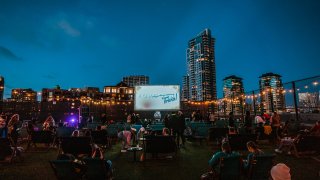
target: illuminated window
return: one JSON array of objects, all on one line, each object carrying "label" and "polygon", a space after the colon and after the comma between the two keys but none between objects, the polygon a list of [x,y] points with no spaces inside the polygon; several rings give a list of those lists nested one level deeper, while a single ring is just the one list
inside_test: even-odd
[{"label": "illuminated window", "polygon": [[105,93],[110,93],[110,88],[108,87],[109,88],[105,88]]}]

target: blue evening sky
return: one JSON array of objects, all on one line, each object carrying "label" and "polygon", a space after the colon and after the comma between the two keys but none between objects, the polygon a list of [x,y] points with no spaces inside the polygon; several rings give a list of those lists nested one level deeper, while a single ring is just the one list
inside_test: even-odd
[{"label": "blue evening sky", "polygon": [[5,77],[6,97],[10,97],[11,88],[32,88],[39,92],[43,87],[52,88],[58,84],[63,88],[93,86],[101,88],[106,85],[114,85],[121,81],[123,76],[132,75],[148,75],[152,84],[181,84],[182,77],[186,72],[186,49],[188,41],[206,28],[210,28],[216,40],[215,48],[218,97],[222,95],[222,78],[233,74],[244,78],[245,91],[258,88],[258,78],[262,73],[273,72],[282,75],[284,82],[319,75],[320,65],[320,1],[314,0],[229,0],[225,1],[153,0],[122,0],[116,1],[96,0],[0,0],[0,75]]}]

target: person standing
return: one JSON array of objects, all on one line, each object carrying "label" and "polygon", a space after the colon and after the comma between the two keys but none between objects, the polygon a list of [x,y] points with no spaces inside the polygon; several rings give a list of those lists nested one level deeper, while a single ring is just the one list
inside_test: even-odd
[{"label": "person standing", "polygon": [[127,122],[129,124],[131,124],[132,115],[130,113],[127,117],[126,123]]},{"label": "person standing", "polygon": [[215,122],[215,116],[213,112],[210,112],[209,114],[209,118],[208,118],[210,122],[214,124]]},{"label": "person standing", "polygon": [[233,112],[230,112],[229,115],[229,127],[233,127],[233,129],[235,125]]},{"label": "person standing", "polygon": [[197,110],[195,116],[195,121],[202,121],[203,119],[202,115],[201,114],[200,110]]},{"label": "person standing", "polygon": [[191,120],[194,121],[196,120],[196,112],[194,110],[191,115]]},{"label": "person standing", "polygon": [[279,132],[280,125],[281,123],[280,116],[277,112],[273,112],[273,114],[271,118],[271,122],[272,128],[275,133],[275,137],[278,139],[280,138],[279,135],[278,130]]},{"label": "person standing", "polygon": [[107,121],[107,118],[105,113],[102,113],[100,119],[100,120],[103,126]]},{"label": "person standing", "polygon": [[251,133],[252,127],[252,119],[250,115],[250,111],[246,111],[245,120],[244,125],[246,129],[247,134],[248,133]]},{"label": "person standing", "polygon": [[178,121],[177,126],[178,124],[177,140],[178,145],[180,142],[180,137],[182,141],[181,147],[185,147],[185,142],[184,131],[186,128],[185,121],[185,117],[183,113],[181,112],[183,111],[178,111],[178,117],[177,119]]},{"label": "person standing", "polygon": [[170,129],[171,128],[169,123],[170,115],[168,114],[166,114],[164,118],[164,124],[166,128]]}]

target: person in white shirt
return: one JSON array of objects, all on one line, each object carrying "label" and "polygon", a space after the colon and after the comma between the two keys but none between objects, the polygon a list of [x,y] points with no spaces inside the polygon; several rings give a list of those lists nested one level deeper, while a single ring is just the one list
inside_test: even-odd
[{"label": "person in white shirt", "polygon": [[262,123],[263,125],[265,122],[265,121],[262,116],[257,115],[255,118],[255,123],[258,124]]}]

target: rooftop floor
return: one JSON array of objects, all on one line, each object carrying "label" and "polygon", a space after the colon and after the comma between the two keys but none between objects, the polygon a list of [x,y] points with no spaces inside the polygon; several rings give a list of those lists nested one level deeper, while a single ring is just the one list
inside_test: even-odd
[{"label": "rooftop floor", "polygon": [[[133,153],[128,152],[124,153],[120,153],[120,144],[116,144],[105,152],[105,157],[111,160],[115,169],[114,175],[115,179],[167,179],[199,179],[201,175],[208,170],[208,161],[212,154],[220,148],[214,145],[207,145],[203,142],[200,146],[198,142],[187,142],[186,147],[180,149],[176,158],[172,159],[150,159],[144,162],[133,162]],[[51,149],[46,152],[23,152],[24,161],[22,162],[17,161],[11,164],[0,164],[0,179],[8,180],[25,179],[31,179],[35,180],[40,179],[56,179],[48,161],[56,159],[58,153],[58,149]],[[320,179],[319,175],[320,169],[320,163],[310,157],[304,157],[296,158],[296,157],[284,154],[278,154],[275,159],[275,163],[281,162],[287,164],[291,169],[291,173],[292,179]],[[275,147],[268,143],[264,143],[259,146],[266,152],[273,153]]]}]

